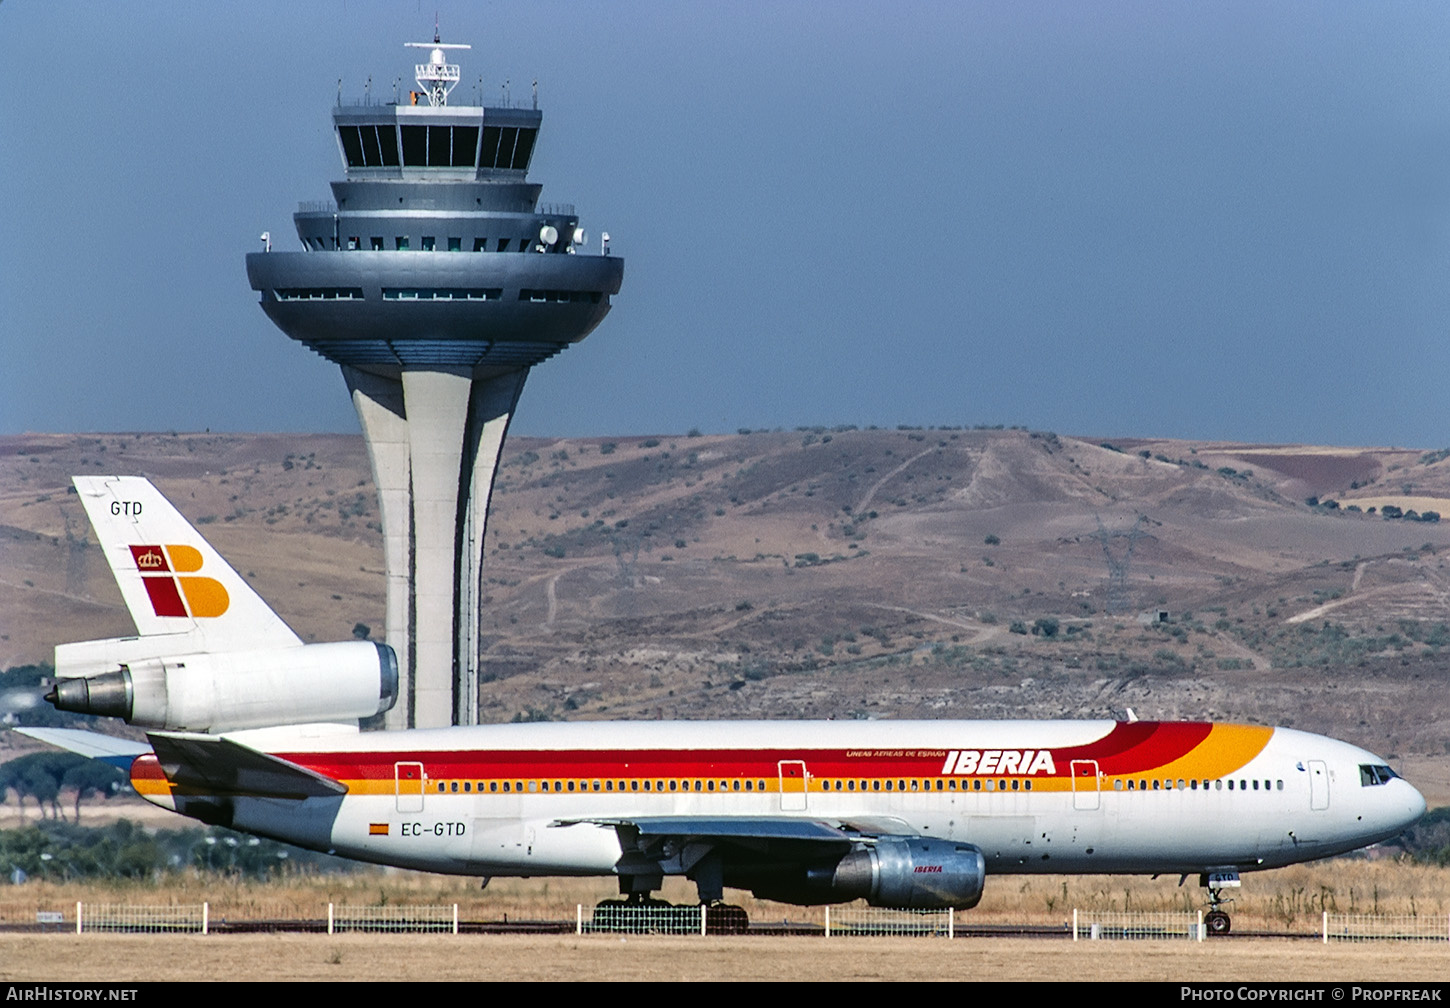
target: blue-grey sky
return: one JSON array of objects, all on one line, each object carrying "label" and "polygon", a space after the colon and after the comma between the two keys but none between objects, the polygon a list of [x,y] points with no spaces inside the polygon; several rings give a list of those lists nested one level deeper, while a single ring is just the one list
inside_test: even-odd
[{"label": "blue-grey sky", "polygon": [[471,42],[455,103],[510,81],[517,97],[537,78],[545,122],[531,172],[548,201],[574,202],[591,236],[608,229],[627,271],[612,313],[586,341],[533,371],[513,430],[530,435],[599,435],[830,424],[1017,424],[1069,433],[1443,447],[1450,437],[1450,77],[1450,4],[1270,2],[689,3],[275,2],[184,4],[2,0],[0,10],[0,342],[5,354],[0,430],[357,430],[338,371],[282,336],[259,310],[242,263],[264,229],[296,249],[291,213],[342,174],[328,114],[337,96],[409,86],[416,53],[401,44],[430,38],[437,8],[445,41]]}]

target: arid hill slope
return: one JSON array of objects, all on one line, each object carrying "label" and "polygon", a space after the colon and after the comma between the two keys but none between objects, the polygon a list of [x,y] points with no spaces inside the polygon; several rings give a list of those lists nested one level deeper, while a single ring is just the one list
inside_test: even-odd
[{"label": "arid hill slope", "polygon": [[[1292,725],[1354,739],[1391,756],[1443,763],[1450,740],[1450,703],[1446,697],[1450,523],[1382,517],[1384,507],[1450,513],[1450,458],[1437,451],[1082,439],[1018,430],[827,430],[613,439],[510,439],[487,536],[485,720],[568,718],[1112,716],[1231,718]],[[73,473],[149,475],[308,640],[347,639],[359,622],[382,634],[382,565],[375,496],[360,437],[175,434],[32,435],[0,438],[0,666],[44,660],[56,642],[128,633],[132,629],[68,480]]]}]

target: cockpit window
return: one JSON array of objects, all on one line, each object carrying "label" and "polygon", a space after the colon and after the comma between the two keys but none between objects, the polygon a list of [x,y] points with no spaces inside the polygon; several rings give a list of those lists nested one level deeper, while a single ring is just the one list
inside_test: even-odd
[{"label": "cockpit window", "polygon": [[1385,784],[1398,776],[1390,767],[1377,765],[1360,765],[1361,786],[1376,786]]}]

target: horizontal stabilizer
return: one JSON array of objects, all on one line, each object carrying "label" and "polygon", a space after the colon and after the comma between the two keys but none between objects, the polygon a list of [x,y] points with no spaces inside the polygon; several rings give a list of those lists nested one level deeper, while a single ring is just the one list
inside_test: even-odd
[{"label": "horizontal stabilizer", "polygon": [[220,736],[179,733],[156,732],[149,735],[162,771],[172,784],[216,795],[226,794],[295,799],[344,795],[348,789],[341,783],[281,758],[263,753]]},{"label": "horizontal stabilizer", "polygon": [[153,751],[148,744],[84,730],[57,728],[21,727],[13,729],[19,733],[53,746],[127,770],[136,757]]}]

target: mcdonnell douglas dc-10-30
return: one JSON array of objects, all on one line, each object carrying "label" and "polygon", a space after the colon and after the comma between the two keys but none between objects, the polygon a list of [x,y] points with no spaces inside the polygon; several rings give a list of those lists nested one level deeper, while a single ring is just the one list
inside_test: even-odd
[{"label": "mcdonnell douglas dc-10-30", "polygon": [[1223,889],[1240,884],[1240,874],[1332,856],[1392,837],[1422,817],[1425,799],[1381,758],[1353,745],[1300,731],[1237,724],[1137,721],[608,722],[520,724],[372,732],[358,726],[398,701],[396,659],[388,646],[365,641],[305,645],[146,479],[81,476],[73,480],[138,629],[138,636],[62,645],[56,649],[56,686],[47,698],[61,710],[116,717],[147,730],[149,745],[73,730],[27,729],[38,738],[129,767],[132,784],[146,800],[194,819],[362,861],[464,876],[614,876],[625,905],[645,902],[670,874],[694,881],[700,901],[738,924],[744,915],[721,902],[728,886],[797,905],[864,900],[877,907],[972,908],[991,874],[1197,874],[1210,895],[1209,931],[1229,931]]}]

